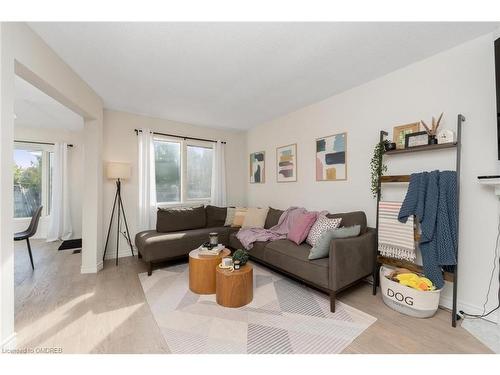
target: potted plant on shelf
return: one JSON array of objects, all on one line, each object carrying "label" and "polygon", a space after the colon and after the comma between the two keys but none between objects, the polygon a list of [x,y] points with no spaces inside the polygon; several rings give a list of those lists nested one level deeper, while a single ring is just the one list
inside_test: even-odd
[{"label": "potted plant on shelf", "polygon": [[379,179],[387,170],[387,166],[383,162],[383,155],[387,146],[391,143],[387,140],[382,141],[377,143],[374,149],[374,153],[370,162],[371,176],[371,189],[373,197],[376,198],[379,192],[380,187],[379,184]]}]

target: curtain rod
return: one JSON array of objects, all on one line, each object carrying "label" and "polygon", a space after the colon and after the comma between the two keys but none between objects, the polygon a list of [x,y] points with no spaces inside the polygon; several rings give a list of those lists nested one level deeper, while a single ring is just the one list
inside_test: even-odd
[{"label": "curtain rod", "polygon": [[[29,141],[23,140],[14,140],[14,142],[24,143],[33,144],[50,145],[55,145],[54,143],[46,142]],[[70,147],[73,147],[73,144],[69,144],[66,146]]]},{"label": "curtain rod", "polygon": [[[169,137],[180,138],[186,140],[186,139],[202,141],[210,142],[215,143],[218,141],[210,139],[197,138],[186,136],[182,136],[171,134],[156,132],[151,132],[155,135],[160,135]],[[137,136],[139,132],[143,132],[142,131],[141,129],[134,129],[134,130],[136,133]],[[222,141],[221,142],[222,144],[226,144],[228,142]]]}]

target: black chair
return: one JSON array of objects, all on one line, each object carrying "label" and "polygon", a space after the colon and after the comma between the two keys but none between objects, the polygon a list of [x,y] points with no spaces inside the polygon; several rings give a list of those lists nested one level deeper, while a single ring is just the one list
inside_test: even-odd
[{"label": "black chair", "polygon": [[28,250],[32,268],[34,271],[34,266],[31,248],[29,238],[33,236],[36,233],[43,206],[39,206],[35,211],[31,219],[30,224],[26,231],[15,233],[14,236],[14,241],[18,241],[25,240],[27,241]]}]

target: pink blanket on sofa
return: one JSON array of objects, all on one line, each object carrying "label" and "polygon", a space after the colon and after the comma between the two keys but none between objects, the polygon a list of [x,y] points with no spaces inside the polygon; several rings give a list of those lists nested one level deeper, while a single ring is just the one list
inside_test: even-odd
[{"label": "pink blanket on sofa", "polygon": [[236,236],[243,246],[248,250],[252,248],[254,242],[261,241],[273,241],[287,238],[287,235],[293,225],[296,218],[307,211],[305,208],[297,207],[290,207],[281,215],[277,224],[269,229],[257,228],[240,229]]}]

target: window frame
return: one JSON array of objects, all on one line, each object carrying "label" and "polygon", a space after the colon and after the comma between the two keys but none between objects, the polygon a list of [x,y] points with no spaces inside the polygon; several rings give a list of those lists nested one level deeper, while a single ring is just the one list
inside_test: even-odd
[{"label": "window frame", "polygon": [[[37,151],[42,153],[41,166],[42,173],[41,190],[42,188],[41,200],[41,204],[43,207],[42,211],[41,216],[46,217],[50,216],[51,197],[49,196],[50,192],[50,154],[54,152],[54,145],[48,144],[43,144],[31,143],[19,141],[14,141],[14,150],[33,151]],[[14,217],[14,212],[13,215],[14,220],[24,220],[32,218],[30,217]],[[15,159],[14,162],[15,165]]]},{"label": "window frame", "polygon": [[[212,197],[204,198],[188,198],[187,191],[187,149],[189,146],[194,147],[200,147],[214,149],[214,142],[179,138],[160,135],[154,135],[153,139],[153,143],[157,141],[171,142],[180,144],[180,186],[181,184],[180,193],[180,201],[176,202],[156,202],[157,207],[195,206],[194,205],[210,203]],[[155,175],[156,173],[156,164],[155,166]]]}]

